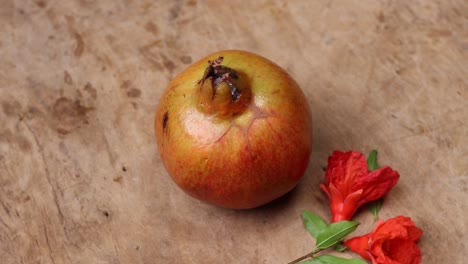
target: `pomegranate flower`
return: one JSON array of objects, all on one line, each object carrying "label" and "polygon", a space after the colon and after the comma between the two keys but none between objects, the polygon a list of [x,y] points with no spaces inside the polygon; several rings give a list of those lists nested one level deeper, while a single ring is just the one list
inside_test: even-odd
[{"label": "pomegranate flower", "polygon": [[371,260],[373,264],[417,264],[421,262],[421,253],[416,243],[422,235],[422,230],[418,228],[410,218],[401,216],[398,216],[384,221],[380,220],[377,224],[375,228],[371,233],[361,236],[349,239],[344,242],[345,245],[365,259]]},{"label": "pomegranate flower", "polygon": [[335,150],[328,160],[328,164],[325,177],[325,184],[321,184],[321,188],[327,195],[329,199],[332,215],[332,222],[344,220],[350,220],[358,208],[365,203],[381,198],[395,186],[399,179],[399,173],[387,166],[381,168],[373,171],[369,171],[366,159],[363,154],[355,151],[341,152]]}]

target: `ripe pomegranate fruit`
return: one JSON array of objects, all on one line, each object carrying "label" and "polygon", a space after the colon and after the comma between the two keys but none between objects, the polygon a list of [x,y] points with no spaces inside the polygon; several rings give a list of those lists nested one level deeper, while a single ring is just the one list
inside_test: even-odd
[{"label": "ripe pomegranate fruit", "polygon": [[155,122],[156,138],[161,157],[166,169],[179,187],[195,198],[220,206],[230,208],[253,208],[267,203],[292,190],[304,173],[311,153],[312,133],[311,115],[307,100],[298,85],[285,70],[267,59],[252,53],[236,50],[228,50],[214,53],[188,67],[169,84],[157,107]]}]

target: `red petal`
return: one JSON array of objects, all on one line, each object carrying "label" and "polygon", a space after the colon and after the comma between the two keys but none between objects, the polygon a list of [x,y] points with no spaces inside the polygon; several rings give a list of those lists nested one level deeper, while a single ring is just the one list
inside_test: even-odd
[{"label": "red petal", "polygon": [[375,241],[380,240],[397,239],[404,239],[414,241],[418,240],[421,235],[422,235],[422,231],[418,228],[416,226],[412,220],[408,217],[401,216],[397,216],[388,220],[374,230],[372,236]]},{"label": "red petal", "polygon": [[342,212],[344,208],[344,199],[342,195],[338,189],[331,183],[328,189],[330,195],[329,200],[330,207],[332,215],[332,222],[335,222],[335,219],[340,219],[344,216],[342,216]]},{"label": "red petal", "polygon": [[396,185],[398,181],[400,176],[398,172],[394,170],[387,166],[385,166],[377,170],[371,171],[367,176],[359,178],[356,183],[354,189],[363,189],[362,199],[360,202],[359,206],[367,202],[379,199],[387,193]]},{"label": "red petal", "polygon": [[350,194],[346,197],[343,197],[342,193],[332,184],[327,188],[325,185],[321,184],[321,189],[326,192],[329,198],[330,207],[332,214],[332,222],[335,222],[343,220],[350,220],[353,215],[358,208],[356,204],[360,199],[361,193],[362,195],[363,190],[359,190],[354,192]]},{"label": "red petal", "polygon": [[370,251],[372,255],[372,259],[373,263],[380,263],[385,264],[389,263],[408,264],[418,264],[421,260],[421,254],[419,249],[416,244],[416,242],[422,234],[422,230],[419,229],[410,218],[401,216],[389,219],[385,222],[380,222],[371,234]]},{"label": "red petal", "polygon": [[408,236],[408,240],[409,239],[413,241],[418,241],[421,236],[422,236],[423,232],[423,231],[416,226],[409,226],[411,227],[407,227]]},{"label": "red petal", "polygon": [[365,177],[368,173],[368,166],[365,158],[363,154],[355,151],[342,152],[338,151],[334,151],[332,155],[328,159],[328,164],[326,172],[325,178],[327,185],[333,183],[343,196],[347,196],[349,193],[361,188],[352,188],[357,183],[359,178]]},{"label": "red petal", "polygon": [[387,253],[387,256],[398,263],[407,264],[417,264],[421,262],[421,253],[418,247],[415,242],[407,240],[397,239],[389,241],[389,249]]},{"label": "red petal", "polygon": [[320,184],[320,188],[326,193],[330,201],[331,201],[332,198],[328,189],[324,184]]},{"label": "red petal", "polygon": [[343,203],[344,199],[344,198],[341,192],[337,189],[333,183],[332,182],[329,186],[328,190],[329,190],[331,197],[330,202],[335,204],[339,203]]},{"label": "red petal", "polygon": [[344,244],[345,245],[365,259],[369,260],[371,259],[368,253],[369,245],[370,234],[369,234],[361,236],[352,238],[343,242]]},{"label": "red petal", "polygon": [[382,256],[376,257],[372,255],[371,254],[372,264],[405,264],[393,260],[387,256]]},{"label": "red petal", "polygon": [[355,207],[357,210],[357,204],[361,198],[363,191],[362,189],[356,191],[352,193],[351,193],[346,197],[344,201],[345,207]]},{"label": "red petal", "polygon": [[358,208],[357,204],[361,198],[361,193],[362,195],[363,190],[359,190],[350,194],[346,197],[344,199],[339,208],[340,209],[334,208],[332,206],[332,222],[336,222],[344,220],[351,220],[352,216],[354,215]]}]

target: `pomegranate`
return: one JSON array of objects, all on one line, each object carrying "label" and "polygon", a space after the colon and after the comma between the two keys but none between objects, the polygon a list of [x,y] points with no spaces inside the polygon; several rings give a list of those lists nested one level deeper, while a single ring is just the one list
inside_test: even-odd
[{"label": "pomegranate", "polygon": [[193,197],[222,207],[241,209],[258,207],[280,197],[293,189],[303,175],[309,161],[311,151],[312,137],[311,113],[306,98],[298,85],[286,71],[267,59],[252,53],[236,50],[228,50],[214,53],[188,67],[169,84],[158,105],[154,124],[159,151],[165,167],[172,178],[178,186]]}]

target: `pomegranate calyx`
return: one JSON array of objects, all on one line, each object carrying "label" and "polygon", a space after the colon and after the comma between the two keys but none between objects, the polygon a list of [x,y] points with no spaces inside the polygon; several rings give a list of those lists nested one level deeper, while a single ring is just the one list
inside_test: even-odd
[{"label": "pomegranate calyx", "polygon": [[215,60],[211,61],[211,60],[208,61],[208,65],[201,80],[198,83],[202,86],[206,80],[211,79],[212,93],[212,100],[214,99],[217,90],[219,86],[223,82],[227,84],[230,89],[231,97],[231,101],[234,102],[238,101],[242,93],[235,83],[239,78],[239,76],[236,71],[226,66],[221,65],[224,58],[221,56]]}]

